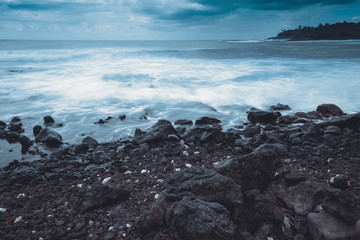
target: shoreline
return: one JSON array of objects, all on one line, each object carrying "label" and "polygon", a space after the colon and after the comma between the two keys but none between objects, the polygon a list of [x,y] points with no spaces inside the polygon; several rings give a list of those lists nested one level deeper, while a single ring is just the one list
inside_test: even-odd
[{"label": "shoreline", "polygon": [[[180,121],[175,124],[163,119],[145,131],[137,130],[134,137],[101,144],[90,138],[77,145],[65,145],[51,155],[47,155],[39,149],[35,149],[30,139],[22,139],[20,143],[42,159],[31,162],[14,161],[0,171],[0,233],[6,239],[155,239],[318,239],[333,237],[355,239],[360,237],[360,175],[357,171],[360,166],[360,113],[346,115],[334,105],[326,105],[308,113],[296,113],[290,116],[280,116],[286,105],[279,105],[273,111],[249,110],[248,122],[223,132],[218,119],[204,117],[194,122]],[[20,130],[15,120],[12,129]],[[61,146],[58,141],[52,140],[50,144]]]}]

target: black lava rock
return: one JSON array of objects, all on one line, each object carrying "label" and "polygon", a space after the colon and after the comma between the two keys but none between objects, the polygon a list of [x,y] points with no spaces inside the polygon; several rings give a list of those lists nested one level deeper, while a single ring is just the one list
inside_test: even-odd
[{"label": "black lava rock", "polygon": [[33,127],[33,133],[35,137],[37,136],[42,129],[43,128],[39,125],[37,125]]},{"label": "black lava rock", "polygon": [[344,115],[344,113],[337,105],[333,104],[322,104],[318,106],[316,110],[317,112],[323,115],[332,116],[340,116]]},{"label": "black lava rock", "polygon": [[196,119],[195,125],[210,125],[217,124],[221,123],[221,121],[215,118],[205,117],[203,117],[201,118],[197,120]]},{"label": "black lava rock", "polygon": [[50,116],[46,116],[42,118],[44,119],[44,124],[47,125],[51,125],[55,123],[55,120]]},{"label": "black lava rock", "polygon": [[273,112],[260,110],[258,109],[252,108],[249,112],[247,116],[247,119],[253,124],[259,123],[262,124],[275,124],[278,117],[278,115],[277,114]]},{"label": "black lava rock", "polygon": [[35,140],[37,142],[41,142],[45,143],[48,147],[53,148],[59,147],[62,143],[62,136],[58,133],[48,128],[43,128],[36,137]]}]

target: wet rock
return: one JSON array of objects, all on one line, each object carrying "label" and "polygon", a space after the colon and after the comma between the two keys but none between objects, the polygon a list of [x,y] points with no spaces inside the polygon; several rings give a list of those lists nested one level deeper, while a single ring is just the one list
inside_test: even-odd
[{"label": "wet rock", "polygon": [[104,124],[107,122],[105,120],[101,119],[100,119],[96,122],[93,123],[96,124]]},{"label": "wet rock", "polygon": [[227,240],[236,239],[236,226],[233,222],[227,209],[218,203],[212,203],[203,201],[199,199],[191,199],[188,197],[184,197],[183,199],[171,205],[171,206],[166,213],[166,221],[169,226],[170,235],[175,239],[186,239],[190,240],[205,239],[222,239]]},{"label": "wet rock", "polygon": [[119,117],[120,120],[125,120],[126,119],[126,115],[122,115],[120,116]]},{"label": "wet rock", "polygon": [[156,124],[146,131],[145,133],[138,135],[135,134],[134,139],[133,141],[137,144],[144,144],[142,143],[153,144],[158,143],[164,141],[167,137],[168,135],[175,134],[177,133],[175,129],[172,125],[170,121],[164,120],[159,120]]},{"label": "wet rock", "polygon": [[79,194],[82,196],[83,203],[82,204],[82,211],[90,211],[94,209],[99,207],[110,206],[120,203],[129,199],[132,188],[128,185],[108,183],[94,186],[90,189],[85,189],[81,190]]},{"label": "wet rock", "polygon": [[323,115],[330,116],[340,116],[344,115],[344,113],[337,105],[333,104],[322,104],[318,106],[316,110],[317,112]]},{"label": "wet rock", "polygon": [[59,147],[62,143],[62,136],[58,133],[48,128],[43,128],[36,137],[35,140],[36,142],[40,142],[45,143],[48,147],[52,148]]},{"label": "wet rock", "polygon": [[253,125],[249,125],[247,126],[246,126],[245,130],[242,131],[243,135],[246,137],[252,137],[260,133],[261,131],[261,127],[259,125],[251,126]]},{"label": "wet rock", "polygon": [[24,129],[22,127],[22,123],[17,121],[18,122],[10,122],[9,127],[8,126],[9,131],[19,133],[23,133],[24,131]]},{"label": "wet rock", "polygon": [[338,240],[349,239],[351,240],[360,239],[360,222],[358,222],[354,225],[348,225],[340,220],[331,215],[324,210],[320,210],[320,213],[310,213],[307,217],[309,224],[309,230],[311,235],[314,240]]},{"label": "wet rock", "polygon": [[8,142],[11,143],[15,143],[19,141],[20,137],[21,136],[17,133],[13,132],[7,132],[6,134],[5,132],[5,137]]},{"label": "wet rock", "polygon": [[252,108],[249,112],[247,116],[247,119],[253,124],[259,123],[262,124],[274,124],[276,121],[278,116],[277,114],[273,112],[260,110],[258,109]]},{"label": "wet rock", "polygon": [[42,129],[43,128],[39,125],[37,125],[33,127],[33,133],[35,137],[37,136]]},{"label": "wet rock", "polygon": [[197,127],[192,129],[184,134],[182,137],[186,142],[194,142],[198,141],[207,142],[215,141],[217,138],[221,137],[221,127],[218,125],[215,125],[220,127]]},{"label": "wet rock", "polygon": [[284,105],[279,103],[278,104],[270,107],[271,110],[278,111],[287,110],[291,110],[291,109],[288,105]]},{"label": "wet rock", "polygon": [[329,134],[340,135],[344,132],[338,127],[333,125],[329,125],[331,126],[326,127],[324,133],[325,134]]},{"label": "wet rock", "polygon": [[208,170],[200,167],[192,167],[186,169],[182,172],[176,173],[171,177],[167,185],[166,191],[170,194],[174,194],[182,196],[191,196],[199,198],[205,201],[214,202],[220,203],[226,206],[233,206],[238,205],[242,203],[242,196],[241,187],[228,177],[222,175],[212,170]]},{"label": "wet rock", "polygon": [[293,115],[298,118],[314,119],[322,119],[319,113],[315,111],[312,111],[307,113],[301,112],[297,112]]},{"label": "wet rock", "polygon": [[349,191],[329,191],[327,196],[321,204],[321,205],[327,212],[336,217],[340,219],[351,226],[360,220],[360,197],[353,192]]},{"label": "wet rock", "polygon": [[193,121],[184,119],[179,120],[175,121],[175,123],[173,124],[180,125],[189,125],[189,126],[193,125]]},{"label": "wet rock", "polygon": [[5,129],[7,125],[6,124],[5,122],[1,121],[0,122],[0,129],[3,130]]},{"label": "wet rock", "polygon": [[195,125],[212,125],[221,123],[221,121],[215,118],[205,117],[203,117],[195,121]]},{"label": "wet rock", "polygon": [[88,145],[90,147],[94,147],[98,145],[98,141],[95,139],[89,136],[85,137],[82,141],[82,143]]},{"label": "wet rock", "polygon": [[261,149],[241,157],[230,159],[225,160],[216,165],[215,166],[215,170],[224,175],[229,177],[244,188],[247,189],[263,189],[271,182],[274,177],[275,171],[280,163],[278,150],[274,149]]},{"label": "wet rock", "polygon": [[356,113],[354,114],[348,115],[332,119],[329,123],[331,125],[333,125],[341,128],[342,129],[348,128],[356,131],[359,129],[360,125],[360,113]]},{"label": "wet rock", "polygon": [[52,125],[56,122],[55,121],[51,116],[45,116],[43,117],[44,123],[47,127],[48,126]]},{"label": "wet rock", "polygon": [[18,117],[14,117],[11,119],[11,123],[16,123],[21,121],[22,120]]},{"label": "wet rock", "polygon": [[29,149],[33,144],[33,143],[29,138],[25,136],[21,136],[19,139],[19,143],[22,145],[22,149],[21,150],[22,154],[23,154],[27,153]]}]

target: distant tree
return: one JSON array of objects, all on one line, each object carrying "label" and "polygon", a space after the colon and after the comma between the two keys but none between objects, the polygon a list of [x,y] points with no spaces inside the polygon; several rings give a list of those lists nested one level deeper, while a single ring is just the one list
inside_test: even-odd
[{"label": "distant tree", "polygon": [[288,30],[284,29],[275,37],[269,39],[285,39],[297,41],[304,40],[335,40],[356,39],[360,39],[360,23],[352,23],[354,22],[349,23],[345,21],[343,22],[338,22],[334,24],[329,24],[327,23],[324,25],[320,23],[317,27],[310,27],[306,26],[304,27],[300,25],[296,29],[292,29]]}]

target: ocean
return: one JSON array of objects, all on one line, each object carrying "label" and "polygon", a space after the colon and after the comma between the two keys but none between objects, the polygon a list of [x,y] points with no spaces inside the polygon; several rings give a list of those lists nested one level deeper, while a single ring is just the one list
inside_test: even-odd
[{"label": "ocean", "polygon": [[[9,122],[13,116],[19,116],[22,120],[26,135],[33,139],[32,126],[43,123],[43,116],[50,115],[58,122],[65,126],[54,129],[63,136],[64,143],[80,143],[84,136],[90,136],[101,142],[106,142],[133,135],[136,128],[145,129],[160,119],[176,120],[185,119],[195,120],[203,115],[221,119],[224,130],[246,121],[246,111],[253,107],[264,109],[278,103],[287,104],[293,109],[287,113],[315,110],[318,105],[324,103],[335,103],[348,113],[360,111],[360,41],[312,41],[298,42],[276,41],[38,41],[0,40],[0,120]],[[114,117],[108,123],[101,125],[93,123],[108,116]],[[124,113],[127,117],[122,122],[118,117]],[[146,115],[147,120],[139,119]]]}]

